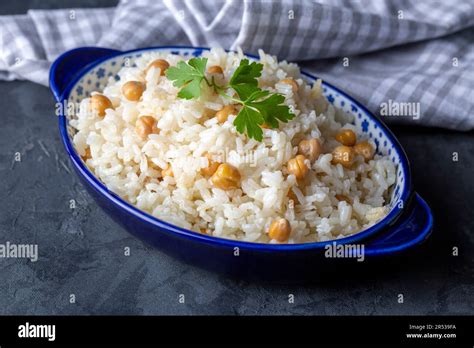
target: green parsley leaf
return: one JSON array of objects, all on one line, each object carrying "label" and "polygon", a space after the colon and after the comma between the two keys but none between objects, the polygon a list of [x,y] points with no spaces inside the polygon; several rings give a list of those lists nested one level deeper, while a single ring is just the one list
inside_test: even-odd
[{"label": "green parsley leaf", "polygon": [[173,85],[176,87],[182,87],[178,94],[178,97],[185,99],[199,98],[201,94],[201,83],[205,77],[205,71],[207,62],[207,58],[191,58],[188,62],[182,61],[178,62],[177,66],[168,68],[166,72],[167,78],[173,81]]},{"label": "green parsley leaf", "polygon": [[284,104],[285,98],[282,94],[272,94],[267,98],[263,100],[255,102],[251,102],[249,105],[254,108],[258,110],[262,115],[267,125],[271,126],[271,128],[278,128],[278,121],[285,123],[294,118],[295,116],[290,110],[288,106]]},{"label": "green parsley leaf", "polygon": [[200,87],[202,80],[194,79],[189,82],[178,92],[178,96],[179,98],[188,99],[198,98],[200,96],[201,92],[201,87]]},{"label": "green parsley leaf", "polygon": [[249,137],[261,141],[263,138],[263,132],[261,127],[264,123],[268,125],[272,128],[278,127],[278,120],[285,123],[294,118],[296,116],[291,113],[288,106],[283,104],[285,99],[283,95],[277,94],[270,94],[269,91],[258,89],[251,94],[247,100],[243,101],[243,107],[234,121],[234,124],[238,132],[242,133],[246,132]]},{"label": "green parsley leaf", "polygon": [[261,114],[256,110],[244,105],[238,114],[233,123],[239,133],[247,133],[249,138],[253,138],[259,141],[263,140],[263,132],[260,125],[264,123],[264,120]]},{"label": "green parsley leaf", "polygon": [[239,67],[235,71],[232,76],[228,85],[236,91],[240,98],[244,100],[248,98],[254,91],[258,89],[258,82],[257,78],[261,76],[263,65],[255,62],[249,63],[249,59],[244,59],[240,61]]},{"label": "green parsley leaf", "polygon": [[245,103],[250,103],[263,98],[269,95],[271,93],[268,91],[257,88],[256,90],[251,93],[245,101]]}]

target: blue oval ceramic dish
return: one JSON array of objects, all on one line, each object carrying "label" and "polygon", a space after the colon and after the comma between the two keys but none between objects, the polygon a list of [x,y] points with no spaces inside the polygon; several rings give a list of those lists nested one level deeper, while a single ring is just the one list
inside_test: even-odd
[{"label": "blue oval ceramic dish", "polygon": [[[234,241],[205,235],[181,228],[160,220],[134,207],[106,188],[85,165],[74,148],[71,139],[72,131],[68,126],[68,116],[63,113],[59,117],[59,126],[62,139],[73,165],[86,187],[97,202],[104,210],[131,233],[152,245],[195,265],[236,275],[282,279],[288,277],[299,278],[317,274],[319,270],[341,267],[341,260],[324,257],[327,245],[358,244],[363,245],[366,259],[397,253],[415,246],[425,240],[432,230],[433,218],[430,210],[426,203],[412,188],[409,162],[404,151],[390,130],[363,106],[345,93],[330,84],[323,82],[324,93],[329,102],[355,116],[354,123],[360,132],[369,136],[377,146],[377,153],[389,156],[391,160],[397,167],[397,181],[391,193],[390,212],[385,218],[371,227],[359,233],[336,241],[299,244],[264,244]],[[118,78],[116,74],[125,64],[140,56],[147,50],[164,51],[187,56],[200,56],[206,48],[182,47],[155,47],[124,52],[101,48],[85,47],[69,51],[60,56],[53,64],[50,73],[50,86],[57,101],[62,103],[69,102],[77,103],[92,92],[104,88],[109,78]],[[315,81],[315,77],[307,73],[303,73],[309,82]]]}]

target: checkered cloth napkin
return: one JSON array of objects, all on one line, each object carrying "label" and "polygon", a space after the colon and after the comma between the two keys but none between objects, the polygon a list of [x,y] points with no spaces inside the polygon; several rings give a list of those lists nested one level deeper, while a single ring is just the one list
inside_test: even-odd
[{"label": "checkered cloth napkin", "polygon": [[321,77],[355,96],[378,115],[384,105],[400,106],[415,103],[420,107],[420,117],[385,117],[385,121],[444,127],[466,131],[474,127],[474,0],[453,1],[435,0],[315,0],[311,1],[285,0],[279,1],[259,0],[122,0],[116,8],[56,10],[31,10],[25,15],[0,17],[1,42],[0,59],[0,78],[6,80],[25,79],[46,85],[50,63],[62,52],[76,47],[94,45],[124,50],[150,46],[171,45],[219,46],[229,49],[240,47],[246,52],[255,54],[260,48],[283,59],[294,61],[305,61],[304,66]]}]

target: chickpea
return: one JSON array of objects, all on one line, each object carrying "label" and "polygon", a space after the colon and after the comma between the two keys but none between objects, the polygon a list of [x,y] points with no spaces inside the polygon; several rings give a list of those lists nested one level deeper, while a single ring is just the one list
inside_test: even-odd
[{"label": "chickpea", "polygon": [[336,194],[335,197],[338,201],[344,201],[349,204],[352,204],[352,200],[346,196],[341,194]]},{"label": "chickpea", "polygon": [[287,219],[281,218],[279,218],[272,222],[268,231],[268,234],[270,238],[278,241],[279,242],[283,242],[287,241],[289,237],[291,232],[291,228],[290,224]]},{"label": "chickpea", "polygon": [[170,164],[169,166],[168,164],[167,168],[163,169],[161,173],[162,175],[162,177],[168,176],[173,177],[174,175]]},{"label": "chickpea", "polygon": [[212,66],[210,66],[207,71],[210,74],[223,74],[223,70],[220,66],[216,65]]},{"label": "chickpea", "polygon": [[332,153],[333,159],[332,157],[332,162],[333,164],[337,164],[339,163],[345,167],[345,168],[349,168],[353,164],[354,158],[354,152],[352,148],[347,146],[342,145],[335,148]]},{"label": "chickpea", "polygon": [[304,177],[308,174],[309,170],[309,169],[305,163],[306,157],[303,155],[298,155],[294,158],[289,160],[287,164],[287,168],[289,173],[294,175],[298,180],[304,179]]},{"label": "chickpea", "polygon": [[141,97],[145,89],[145,85],[142,83],[138,81],[128,81],[122,86],[121,91],[125,98],[130,101],[138,101]]},{"label": "chickpea", "polygon": [[290,78],[287,78],[280,81],[278,82],[290,85],[292,88],[293,93],[296,93],[298,91],[299,87],[297,83],[294,79]]},{"label": "chickpea", "polygon": [[353,148],[356,154],[360,155],[364,157],[365,161],[368,161],[372,159],[375,153],[375,150],[371,144],[367,141],[363,141],[355,145]]},{"label": "chickpea", "polygon": [[318,159],[322,152],[322,150],[320,142],[316,139],[310,139],[308,140],[303,140],[299,143],[298,148],[298,153],[305,156],[305,157],[309,159],[312,164],[316,159]]},{"label": "chickpea", "polygon": [[210,177],[215,173],[218,168],[220,164],[218,162],[214,162],[212,159],[212,155],[208,153],[206,153],[205,156],[208,160],[208,167],[202,168],[201,167],[200,174],[206,177]]},{"label": "chickpea", "polygon": [[164,76],[165,75],[165,71],[168,69],[170,65],[169,64],[166,60],[162,59],[159,59],[155,60],[149,64],[145,71],[147,73],[149,69],[153,67],[157,69],[160,69],[160,76]]},{"label": "chickpea", "polygon": [[142,139],[146,139],[147,138],[149,134],[155,134],[159,132],[159,128],[157,128],[157,123],[153,116],[142,116],[138,118],[138,119],[135,126],[135,131]]},{"label": "chickpea", "polygon": [[346,146],[354,146],[356,143],[356,135],[352,130],[348,129],[344,129],[339,132],[335,137],[336,140],[342,144]]},{"label": "chickpea", "polygon": [[92,112],[97,113],[98,116],[103,117],[105,116],[105,110],[108,109],[113,109],[113,107],[112,103],[109,98],[103,95],[97,94],[93,95],[90,99],[90,105]]},{"label": "chickpea", "polygon": [[218,122],[222,124],[222,123],[226,122],[230,114],[236,115],[237,113],[237,109],[232,105],[226,105],[220,110],[216,113],[216,115]]},{"label": "chickpea", "polygon": [[212,175],[211,180],[214,186],[223,190],[227,190],[234,189],[239,187],[240,183],[241,176],[237,168],[236,168],[231,165],[223,163],[225,164],[220,164],[215,173]]}]

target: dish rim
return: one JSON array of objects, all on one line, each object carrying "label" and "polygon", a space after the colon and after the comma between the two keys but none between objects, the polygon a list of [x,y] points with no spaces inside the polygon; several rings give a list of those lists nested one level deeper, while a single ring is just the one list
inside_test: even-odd
[{"label": "dish rim", "polygon": [[[260,243],[229,239],[215,236],[209,236],[180,227],[159,219],[129,203],[115,193],[111,191],[92,173],[79,156],[69,136],[67,128],[67,119],[62,109],[59,118],[59,127],[62,140],[68,154],[77,170],[92,188],[123,212],[141,220],[155,228],[173,233],[180,237],[196,242],[247,250],[251,249],[259,251],[291,251],[321,249],[327,245],[335,242],[339,244],[349,244],[362,241],[375,236],[386,228],[393,225],[407,207],[409,199],[413,192],[410,164],[405,151],[391,130],[386,126],[384,122],[367,109],[363,104],[337,87],[322,79],[322,85],[331,88],[347,99],[361,110],[364,116],[374,121],[393,146],[400,159],[400,164],[405,179],[399,201],[403,202],[403,208],[394,208],[381,220],[368,228],[348,237],[319,242],[298,243],[290,244],[280,244]],[[58,102],[62,103],[69,98],[70,93],[76,84],[94,68],[110,59],[139,52],[179,49],[210,51],[210,47],[176,46],[158,46],[141,48],[124,51],[118,51],[93,61],[81,68],[67,84],[64,91],[60,93]],[[57,58],[51,67],[52,72],[65,54],[70,54],[74,51],[84,51],[98,49],[95,47],[83,47],[67,51]],[[305,71],[301,70],[302,75],[314,82],[318,77]],[[247,58],[260,59],[254,55],[243,53]],[[54,76],[50,75],[50,85],[53,86],[52,81]],[[407,245],[417,244],[413,242]]]}]

